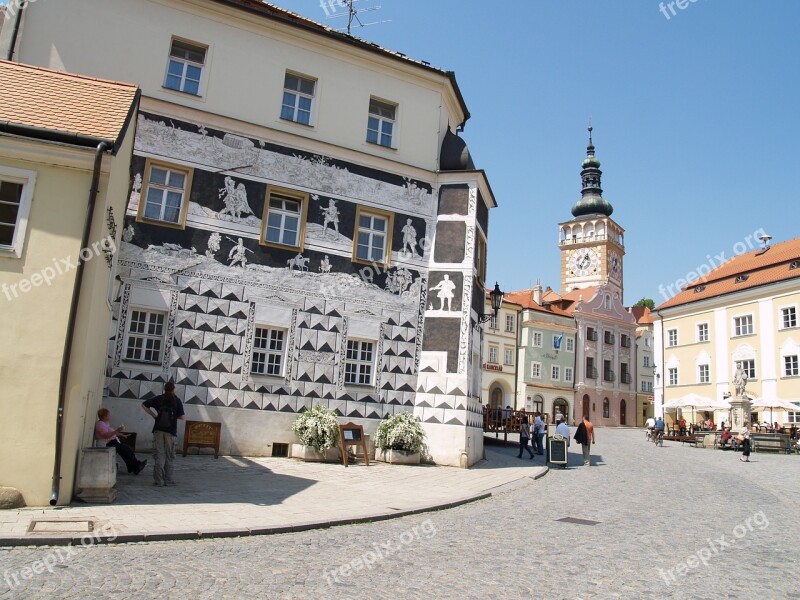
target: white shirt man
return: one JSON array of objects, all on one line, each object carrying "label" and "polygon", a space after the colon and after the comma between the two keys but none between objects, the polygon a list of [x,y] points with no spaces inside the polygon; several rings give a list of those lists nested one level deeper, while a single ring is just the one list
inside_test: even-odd
[{"label": "white shirt man", "polygon": [[655,426],[656,422],[654,417],[651,417],[647,419],[645,424],[647,429],[653,429]]},{"label": "white shirt man", "polygon": [[570,431],[568,426],[565,421],[561,420],[556,428],[556,433],[559,434],[566,439],[567,446],[571,445],[570,444]]}]

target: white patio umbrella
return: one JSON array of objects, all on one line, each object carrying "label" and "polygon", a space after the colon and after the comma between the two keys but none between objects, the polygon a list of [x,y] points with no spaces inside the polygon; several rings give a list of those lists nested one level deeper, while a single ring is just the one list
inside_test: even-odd
[{"label": "white patio umbrella", "polygon": [[755,398],[751,404],[751,409],[763,409],[770,408],[770,424],[772,423],[773,411],[774,409],[778,409],[787,411],[800,412],[800,406],[791,402],[782,399],[777,397],[770,398]]},{"label": "white patio umbrella", "polygon": [[[666,408],[682,409],[692,407],[692,422],[694,422],[694,410],[700,408],[709,410],[708,406],[712,410],[725,408],[721,406],[714,406],[723,401],[715,401],[714,399],[693,393],[690,393],[685,396],[669,400],[664,403],[663,407]],[[730,408],[729,403],[727,408]]]}]

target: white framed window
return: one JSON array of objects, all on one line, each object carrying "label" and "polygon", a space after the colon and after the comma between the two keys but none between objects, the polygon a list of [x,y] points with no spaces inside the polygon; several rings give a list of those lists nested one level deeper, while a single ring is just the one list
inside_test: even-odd
[{"label": "white framed window", "polygon": [[642,392],[652,392],[653,390],[653,383],[650,381],[643,380],[641,383],[641,388]]},{"label": "white framed window", "polygon": [[575,344],[574,338],[570,337],[567,337],[565,341],[565,347],[567,352],[574,352]]},{"label": "white framed window", "polygon": [[644,340],[644,345],[647,349],[648,348],[651,346],[651,340],[649,337],[645,337]]},{"label": "white framed window", "polygon": [[499,351],[498,347],[494,346],[490,346],[489,349],[489,363],[496,364],[498,363],[498,355]]},{"label": "white framed window", "polygon": [[256,327],[253,342],[253,351],[251,365],[251,373],[259,375],[272,376],[282,376],[284,367],[286,342],[286,330],[267,327]]},{"label": "white framed window", "polygon": [[748,379],[751,380],[756,378],[755,359],[747,359],[740,361],[743,370],[747,376]]},{"label": "white framed window", "polygon": [[789,356],[784,356],[784,376],[798,376],[800,372],[798,369],[798,355],[791,355]]},{"label": "white framed window", "polygon": [[513,366],[514,362],[514,350],[512,349],[508,348],[504,349],[504,364],[506,365]]},{"label": "white framed window", "polygon": [[734,337],[738,336],[751,335],[753,334],[753,315],[745,315],[738,317],[734,317]]},{"label": "white framed window", "polygon": [[495,330],[498,329],[497,317],[496,313],[491,315],[490,324],[490,328]]},{"label": "white framed window", "polygon": [[709,323],[698,323],[697,326],[697,343],[704,342],[709,342]]},{"label": "white framed window", "polygon": [[373,342],[361,340],[348,340],[347,347],[345,365],[345,384],[367,385],[371,385],[373,380],[374,356],[374,346]]},{"label": "white framed window", "polygon": [[306,215],[308,204],[307,195],[283,189],[269,187],[267,194],[267,201],[265,205],[265,214],[262,220],[262,244],[294,248],[302,250],[304,239]]},{"label": "white framed window", "polygon": [[125,344],[125,361],[155,364],[161,363],[164,344],[164,333],[165,313],[139,308],[133,308],[130,313]]},{"label": "white framed window", "polygon": [[790,423],[796,423],[794,424],[800,423],[800,406],[798,406],[798,411],[796,412],[788,411],[787,414],[788,415],[787,422]]},{"label": "white framed window", "polygon": [[36,178],[36,172],[0,166],[0,256],[6,256],[11,255],[20,258],[23,250],[28,219]]},{"label": "white framed window", "polygon": [[531,377],[534,378],[541,378],[541,362],[533,361],[531,364]]},{"label": "white framed window", "polygon": [[651,358],[649,355],[645,355],[644,357],[643,355],[643,367],[650,367],[651,365]]},{"label": "white framed window", "polygon": [[396,117],[396,110],[397,106],[372,98],[371,97],[369,105],[368,125],[366,138],[367,142],[391,148],[393,147],[394,128]]},{"label": "white framed window", "polygon": [[670,329],[667,331],[668,337],[668,347],[678,346],[678,329]]},{"label": "white framed window", "polygon": [[388,264],[391,245],[392,221],[392,214],[363,209],[359,205],[356,220],[357,226],[354,238],[354,253],[353,260],[359,262]]},{"label": "white framed window", "polygon": [[797,327],[797,320],[796,309],[793,305],[792,307],[781,308],[781,329],[792,328]]},{"label": "white framed window", "polygon": [[536,347],[542,347],[543,343],[543,336],[542,332],[537,331],[533,331],[533,346]]},{"label": "white framed window", "polygon": [[710,368],[708,364],[702,364],[698,366],[698,383],[703,384],[710,383]]},{"label": "white framed window", "polygon": [[146,178],[143,186],[142,199],[139,204],[138,220],[154,222],[167,226],[184,229],[188,204],[188,196],[191,189],[192,170],[163,163],[152,161],[148,158],[145,169]]},{"label": "white framed window", "polygon": [[202,76],[208,47],[185,41],[172,39],[164,87],[189,94],[199,96],[201,91]]},{"label": "white framed window", "polygon": [[571,367],[565,367],[564,370],[564,381],[568,382],[572,382],[573,380],[573,368]]},{"label": "white framed window", "polygon": [[668,368],[668,385],[673,386],[678,385],[678,368]]},{"label": "white framed window", "polygon": [[551,379],[555,381],[561,380],[560,379],[560,366],[558,365],[552,365],[551,368]]},{"label": "white framed window", "polygon": [[281,119],[287,120],[310,126],[312,123],[312,113],[313,103],[316,85],[316,80],[288,72],[285,73],[284,90],[281,111]]},{"label": "white framed window", "polygon": [[505,316],[505,331],[508,332],[514,332],[514,316],[509,314],[508,314],[506,315]]}]

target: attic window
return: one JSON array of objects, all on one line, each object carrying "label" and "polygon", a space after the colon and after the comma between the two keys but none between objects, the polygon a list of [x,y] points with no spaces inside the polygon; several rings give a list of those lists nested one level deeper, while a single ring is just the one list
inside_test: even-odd
[{"label": "attic window", "polygon": [[745,274],[741,274],[736,277],[735,283],[742,283],[748,280],[749,276],[750,275]]},{"label": "attic window", "polygon": [[790,263],[790,270],[794,270],[800,267],[800,260],[795,260]]},{"label": "attic window", "polygon": [[694,293],[700,293],[706,290],[706,286],[702,284],[700,285],[699,285],[694,288]]}]

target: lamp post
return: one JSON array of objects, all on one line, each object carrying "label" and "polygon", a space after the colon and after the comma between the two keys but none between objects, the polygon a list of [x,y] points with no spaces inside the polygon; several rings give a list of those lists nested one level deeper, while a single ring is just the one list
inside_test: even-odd
[{"label": "lamp post", "polygon": [[504,296],[504,292],[501,291],[497,282],[496,283],[494,289],[490,294],[490,300],[493,313],[478,315],[478,323],[487,323],[492,317],[496,317],[501,307]]}]

